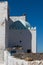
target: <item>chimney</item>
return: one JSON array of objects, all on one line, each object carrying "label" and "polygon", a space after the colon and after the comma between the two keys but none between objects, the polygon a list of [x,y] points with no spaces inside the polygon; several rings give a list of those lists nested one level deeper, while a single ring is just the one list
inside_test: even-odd
[{"label": "chimney", "polygon": [[25,12],[23,15],[24,17],[25,15],[25,19],[27,22],[27,16]]}]

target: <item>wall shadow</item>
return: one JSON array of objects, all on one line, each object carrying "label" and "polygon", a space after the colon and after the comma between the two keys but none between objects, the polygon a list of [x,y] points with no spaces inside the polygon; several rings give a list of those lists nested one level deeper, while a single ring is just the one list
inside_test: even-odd
[{"label": "wall shadow", "polygon": [[[8,34],[8,43],[7,48],[11,48],[16,46],[19,45],[17,46],[22,46],[24,50],[24,52],[31,52],[31,48],[32,40],[32,35],[29,29],[24,26],[19,20],[15,22],[10,19],[9,20],[8,28],[9,26],[8,31],[9,31]],[[18,30],[19,30],[19,31],[18,32]]]}]

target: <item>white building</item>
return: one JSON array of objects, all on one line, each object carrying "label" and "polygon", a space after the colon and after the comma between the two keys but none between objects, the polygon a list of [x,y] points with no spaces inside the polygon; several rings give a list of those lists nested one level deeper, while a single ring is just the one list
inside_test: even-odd
[{"label": "white building", "polygon": [[36,27],[31,27],[31,26],[26,20],[26,16],[9,16],[8,9],[8,2],[4,1],[6,2],[0,2],[0,51],[2,49],[3,50],[9,47],[16,46],[14,45],[19,45],[23,47],[24,52],[27,52],[27,49],[29,52],[29,49],[32,53],[36,53]]}]

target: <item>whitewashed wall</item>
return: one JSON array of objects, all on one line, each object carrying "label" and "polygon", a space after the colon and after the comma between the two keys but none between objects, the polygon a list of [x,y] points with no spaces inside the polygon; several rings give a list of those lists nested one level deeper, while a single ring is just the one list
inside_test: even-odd
[{"label": "whitewashed wall", "polygon": [[[39,61],[37,59],[36,61],[25,61],[25,60],[21,60],[22,59],[12,58],[10,57],[8,58],[9,60],[8,60],[8,65],[43,65],[43,60]],[[9,58],[10,58],[10,59]]]},{"label": "whitewashed wall", "polygon": [[[13,29],[9,29],[9,39],[8,44],[11,45],[15,46],[16,45],[21,45],[26,53],[28,48],[29,49],[30,49],[32,53],[36,53],[36,28],[35,27],[33,28],[34,27],[30,27],[26,30],[27,29],[17,30]],[[25,16],[20,16],[22,17],[11,17],[10,16],[11,20],[9,20],[9,27],[12,23],[13,22],[14,22],[21,19],[23,20],[24,19],[23,23],[25,20]],[[22,42],[20,44],[20,39]],[[19,24],[18,23],[18,25],[19,25]]]},{"label": "whitewashed wall", "polygon": [[26,16],[12,16],[10,17],[13,21],[14,22],[18,20],[21,20],[26,21]]},{"label": "whitewashed wall", "polygon": [[31,49],[33,53],[36,53],[37,52],[36,43],[36,30],[31,30],[32,34],[32,45]]},{"label": "whitewashed wall", "polygon": [[32,35],[32,37],[31,48],[32,53],[36,53],[37,52],[36,43],[37,45],[36,38],[36,27],[29,29]]},{"label": "whitewashed wall", "polygon": [[[24,33],[23,31],[21,31],[22,32],[22,34],[20,34],[20,31],[10,31],[11,33],[9,33],[9,30],[8,27],[9,27],[9,21],[8,21],[8,2],[5,1],[5,2],[0,2],[0,50],[2,48],[4,49],[5,48],[5,45],[8,46],[9,42],[11,42],[13,44],[13,41],[14,43],[18,43],[19,44],[19,40],[23,41],[22,40],[24,40],[22,44],[24,48],[24,50],[26,48],[27,50],[28,48],[31,49],[33,53],[36,53],[36,30],[33,29],[33,30],[30,30],[32,35],[32,40],[30,39],[31,36],[30,35],[29,32],[28,33],[27,32]],[[9,17],[14,20],[13,21],[16,21],[20,19],[25,21],[26,20],[26,17],[24,16]],[[11,34],[11,36],[9,34]],[[20,37],[20,35],[22,36]],[[18,38],[19,36],[20,38]],[[10,39],[8,40],[8,38]],[[6,18],[6,21],[5,21]],[[18,34],[16,35],[16,34]],[[14,36],[12,37],[12,36]],[[24,39],[24,38],[26,38]],[[15,39],[17,39],[15,40]],[[21,40],[21,39],[23,39]],[[20,34],[20,35],[19,34]],[[9,37],[8,37],[9,36]],[[17,38],[18,38],[18,39]],[[30,41],[31,40],[31,41]],[[21,45],[21,44],[20,45]],[[25,50],[26,51],[26,50]]]},{"label": "whitewashed wall", "polygon": [[[33,28],[32,30],[32,28],[27,30],[26,29],[22,30],[12,30],[14,29],[9,30],[10,34],[9,32],[9,43],[10,47],[12,44],[13,46],[17,45],[21,45],[26,53],[28,48],[29,49],[30,49],[32,53],[36,53],[36,29]],[[22,42],[20,44],[20,39]]]},{"label": "whitewashed wall", "polygon": [[43,65],[43,60],[38,61],[40,60],[28,61],[22,59],[16,58],[10,55],[8,51],[5,51],[5,65]]},{"label": "whitewashed wall", "polygon": [[[18,45],[22,46],[24,51],[27,52],[27,49],[30,49],[31,51],[31,47],[32,35],[30,31],[25,29],[23,30],[15,30],[11,29],[10,31],[9,29],[9,44],[7,45],[12,46]],[[20,39],[22,42],[20,44]]]},{"label": "whitewashed wall", "polygon": [[5,33],[6,35],[5,30],[5,19],[8,19],[8,13],[7,15],[8,9],[7,11],[8,3],[6,1],[4,2],[0,2],[0,49],[5,49]]}]

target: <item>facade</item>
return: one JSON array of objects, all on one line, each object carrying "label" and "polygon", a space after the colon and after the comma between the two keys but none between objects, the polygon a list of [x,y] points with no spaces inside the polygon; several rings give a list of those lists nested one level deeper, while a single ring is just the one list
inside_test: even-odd
[{"label": "facade", "polygon": [[33,53],[36,53],[36,27],[31,27],[31,26],[26,20],[26,16],[9,16],[8,9],[8,2],[4,1],[6,2],[0,2],[0,49],[4,50],[4,49],[18,45],[22,46],[25,53],[26,52],[29,50]]},{"label": "facade", "polygon": [[19,45],[23,47],[24,51],[27,52],[29,50],[34,53],[36,53],[36,28],[34,27],[35,28],[31,27],[31,25],[26,21],[25,17],[26,18],[25,16],[19,16],[15,17],[17,16],[12,17],[14,16],[10,17],[9,22],[9,38],[8,42],[9,40],[8,45],[9,47],[10,45],[13,46]]}]

